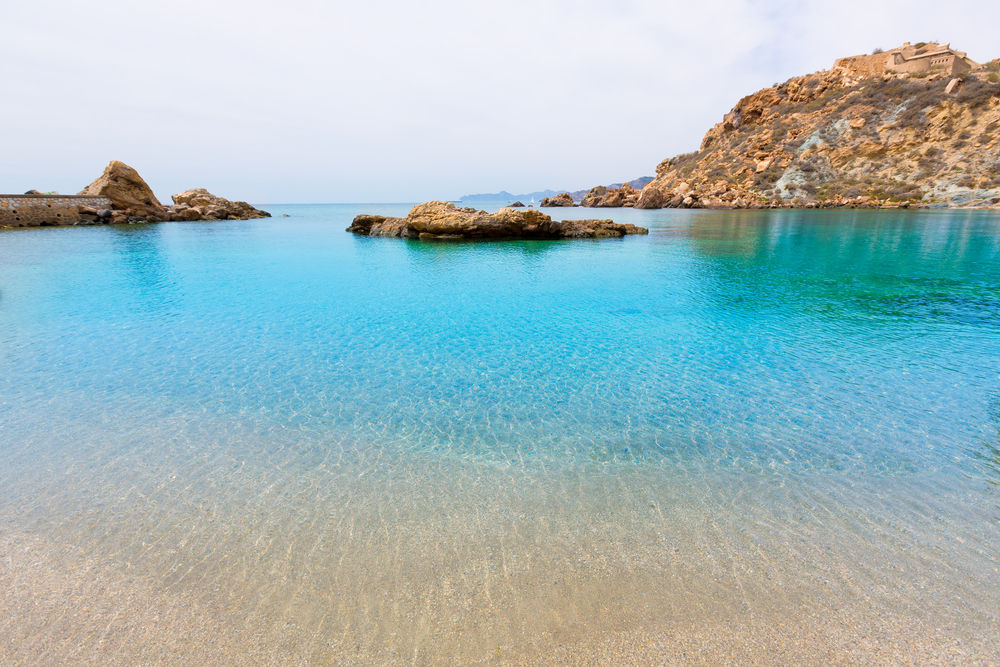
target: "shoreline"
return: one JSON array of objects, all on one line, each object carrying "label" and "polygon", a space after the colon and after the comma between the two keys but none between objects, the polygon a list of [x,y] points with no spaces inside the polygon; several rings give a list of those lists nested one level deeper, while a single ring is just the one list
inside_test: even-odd
[{"label": "shoreline", "polygon": [[[973,206],[921,205],[894,204],[865,206],[857,205],[826,205],[809,203],[805,205],[780,205],[735,207],[715,206],[665,207],[661,208],[619,207],[536,207],[532,209],[526,206],[525,210],[554,211],[565,209],[585,209],[599,211],[621,211],[626,210],[649,211],[667,211],[678,210],[718,212],[815,211],[926,211],[930,212],[987,211],[1000,212],[1000,205]],[[83,222],[56,223],[48,222],[42,224],[22,225],[0,225],[0,231],[54,228],[71,228],[145,225],[176,222],[199,222],[203,223],[224,222],[243,222],[261,218],[229,218],[220,220],[152,220],[136,219],[131,221]],[[288,206],[314,206],[317,204],[303,203]],[[333,206],[346,206],[351,204],[327,204]],[[380,205],[380,202],[368,205]],[[497,208],[509,208],[504,205]],[[392,202],[385,205],[398,203]]]}]

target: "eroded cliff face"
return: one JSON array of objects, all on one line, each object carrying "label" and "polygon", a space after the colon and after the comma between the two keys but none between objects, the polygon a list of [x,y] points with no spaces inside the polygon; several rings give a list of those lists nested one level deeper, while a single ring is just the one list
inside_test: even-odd
[{"label": "eroded cliff face", "polygon": [[685,207],[729,208],[787,206],[818,207],[997,206],[1000,199],[1000,61],[994,61],[958,78],[943,76],[917,78],[888,74],[865,78],[840,68],[799,77],[745,97],[706,134],[698,151],[665,160],[657,168],[657,177],[641,191],[637,208]]}]

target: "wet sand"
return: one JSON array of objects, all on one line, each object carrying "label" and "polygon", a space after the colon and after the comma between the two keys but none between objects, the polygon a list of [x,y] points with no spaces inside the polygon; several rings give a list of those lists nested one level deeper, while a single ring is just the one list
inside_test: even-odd
[{"label": "wet sand", "polygon": [[[174,593],[130,573],[126,563],[97,562],[71,550],[56,555],[52,545],[24,535],[5,535],[0,541],[0,638],[0,663],[14,665],[53,664],[122,665],[134,664],[303,665],[391,664],[604,665],[711,664],[996,664],[1000,658],[995,626],[942,624],[932,619],[886,614],[855,606],[832,613],[783,617],[736,614],[722,610],[715,619],[678,609],[674,618],[662,619],[643,629],[593,633],[573,623],[556,632],[526,632],[527,643],[521,645],[499,644],[491,650],[463,650],[461,636],[437,645],[433,630],[423,646],[406,655],[387,647],[381,649],[351,636],[332,636],[297,625],[292,614],[274,619],[204,603],[202,596]],[[429,619],[412,619],[417,626]]]},{"label": "wet sand", "polygon": [[[576,476],[492,470],[474,464],[398,467],[383,459],[383,468],[352,477],[351,485],[325,471],[271,473],[280,492],[247,499],[241,486],[192,494],[187,484],[161,482],[157,500],[135,489],[98,508],[94,491],[74,490],[75,504],[59,496],[61,520],[47,507],[32,528],[4,531],[0,545],[0,664],[164,664],[859,664],[991,663],[998,661],[999,596],[988,543],[966,545],[965,557],[946,556],[947,522],[939,508],[925,506],[909,526],[930,521],[921,531],[898,530],[852,509],[879,502],[873,491],[852,487],[852,505],[829,489],[805,515],[776,517],[773,504],[782,493],[721,478],[685,488],[652,471],[598,468]],[[244,481],[257,489],[269,486],[262,469]],[[935,525],[942,542],[926,542]]]}]

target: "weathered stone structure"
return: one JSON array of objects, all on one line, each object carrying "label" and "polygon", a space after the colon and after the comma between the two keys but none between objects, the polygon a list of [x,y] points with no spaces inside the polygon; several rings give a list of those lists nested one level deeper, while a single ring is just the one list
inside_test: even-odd
[{"label": "weathered stone structure", "polygon": [[102,196],[81,196],[30,194],[17,195],[11,194],[0,194],[0,227],[22,227],[87,224],[98,224],[110,216],[111,202],[109,198]]},{"label": "weathered stone structure", "polygon": [[950,43],[920,43],[913,45],[907,41],[901,46],[884,52],[838,59],[834,64],[834,68],[841,68],[857,76],[876,76],[887,72],[916,75],[936,74],[951,75],[969,71],[979,65],[967,57],[967,53],[954,50],[950,47]]}]

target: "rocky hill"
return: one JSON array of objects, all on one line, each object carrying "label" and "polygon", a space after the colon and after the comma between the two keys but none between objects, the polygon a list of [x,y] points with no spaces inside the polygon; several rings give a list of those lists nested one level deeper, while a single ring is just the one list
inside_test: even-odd
[{"label": "rocky hill", "polygon": [[821,207],[1000,206],[1000,59],[958,74],[941,72],[862,71],[838,64],[829,70],[795,78],[743,98],[705,136],[698,151],[664,160],[657,168],[656,178],[642,189],[635,206],[642,208],[683,207]]}]

